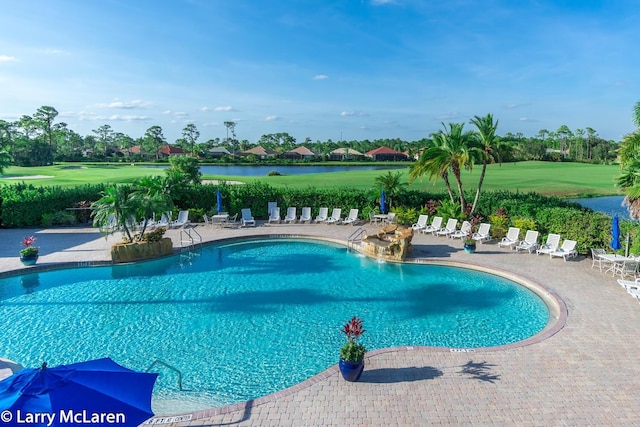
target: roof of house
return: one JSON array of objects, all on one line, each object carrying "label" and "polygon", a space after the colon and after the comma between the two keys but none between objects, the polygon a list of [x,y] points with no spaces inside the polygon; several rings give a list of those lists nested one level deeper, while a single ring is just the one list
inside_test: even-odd
[{"label": "roof of house", "polygon": [[160,150],[160,152],[167,155],[174,154],[185,154],[185,152],[182,148],[170,145],[163,145]]},{"label": "roof of house", "polygon": [[404,153],[397,151],[385,146],[383,146],[377,148],[373,150],[368,151],[368,152],[364,154],[367,156],[371,156],[383,154],[396,155],[404,155]]},{"label": "roof of house", "polygon": [[315,152],[304,146],[299,146],[291,150],[286,151],[286,153],[296,153],[302,156],[314,156],[318,155]]},{"label": "roof of house", "polygon": [[362,155],[364,154],[354,149],[348,148],[338,148],[330,152],[330,154],[337,154],[341,155],[345,154],[356,155]]},{"label": "roof of house", "polygon": [[276,152],[272,150],[265,148],[261,146],[257,146],[247,150],[243,151],[244,154],[252,154],[260,156],[265,156],[272,155],[276,154]]}]

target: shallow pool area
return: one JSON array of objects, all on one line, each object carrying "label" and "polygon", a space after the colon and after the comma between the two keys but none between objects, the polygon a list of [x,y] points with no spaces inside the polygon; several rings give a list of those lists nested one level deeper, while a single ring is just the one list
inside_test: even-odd
[{"label": "shallow pool area", "polygon": [[[107,356],[130,368],[140,370],[149,368],[160,373],[154,396],[154,410],[158,413],[176,413],[247,400],[283,389],[300,382],[337,363],[338,351],[344,339],[338,330],[353,314],[363,318],[367,331],[362,341],[370,350],[402,345],[474,348],[500,345],[521,341],[543,330],[550,317],[544,302],[530,290],[494,275],[453,267],[383,263],[347,251],[344,246],[296,239],[252,240],[210,245],[199,251],[140,264],[51,271],[0,279],[0,314],[7,325],[0,333],[0,354],[27,366],[38,366],[44,361],[54,365]],[[178,371],[183,377],[180,391]]]}]

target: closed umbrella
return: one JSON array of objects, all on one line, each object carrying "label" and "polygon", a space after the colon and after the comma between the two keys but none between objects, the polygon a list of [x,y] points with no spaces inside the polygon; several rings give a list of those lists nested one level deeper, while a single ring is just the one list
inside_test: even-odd
[{"label": "closed umbrella", "polygon": [[384,188],[381,192],[380,201],[380,209],[381,213],[384,213],[386,209],[386,198]]},{"label": "closed umbrella", "polygon": [[620,238],[620,232],[618,216],[617,215],[613,217],[612,224],[612,238],[611,245],[612,249],[616,250],[621,249]]},{"label": "closed umbrella", "polygon": [[123,367],[108,358],[94,360],[49,368],[45,364],[40,368],[24,369],[0,382],[0,407],[3,411],[0,415],[3,426],[54,426],[91,424],[104,425],[137,426],[154,415],[151,409],[151,394],[158,374],[137,372]]},{"label": "closed umbrella", "polygon": [[217,212],[221,212],[223,211],[222,202],[222,197],[221,190],[219,189],[217,189]]}]

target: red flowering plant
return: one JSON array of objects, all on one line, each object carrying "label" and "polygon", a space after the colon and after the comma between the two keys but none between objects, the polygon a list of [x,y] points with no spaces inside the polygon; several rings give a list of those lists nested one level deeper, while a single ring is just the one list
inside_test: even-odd
[{"label": "red flowering plant", "polygon": [[37,239],[33,236],[26,236],[28,237],[24,237],[22,243],[21,243],[24,248],[20,250],[20,256],[24,257],[37,255],[39,251],[39,248],[33,245]]},{"label": "red flowering plant", "polygon": [[355,315],[350,321],[346,323],[341,331],[347,338],[347,342],[340,348],[340,358],[346,361],[358,362],[363,360],[366,352],[366,349],[364,345],[358,342],[358,340],[366,331],[363,327],[363,321]]}]

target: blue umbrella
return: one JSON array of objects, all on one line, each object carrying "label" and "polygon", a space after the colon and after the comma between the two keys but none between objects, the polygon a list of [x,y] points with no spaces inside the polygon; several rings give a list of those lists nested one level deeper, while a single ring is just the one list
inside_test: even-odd
[{"label": "blue umbrella", "polygon": [[386,209],[386,200],[384,188],[381,192],[380,201],[380,209],[381,213],[384,213]]},{"label": "blue umbrella", "polygon": [[223,211],[222,202],[222,197],[221,190],[219,189],[217,189],[217,210],[218,212],[222,212]]},{"label": "blue umbrella", "polygon": [[612,248],[612,249],[616,250],[621,249],[621,245],[619,240],[620,236],[620,232],[618,216],[617,215],[613,217],[612,224],[612,240],[610,244]]},{"label": "blue umbrella", "polygon": [[[123,367],[108,358],[48,368],[45,364],[39,369],[24,369],[0,382],[0,406],[3,410],[1,418],[3,426],[27,425],[32,426],[56,426],[86,423],[91,419],[95,425],[116,424],[126,426],[137,426],[154,415],[151,409],[151,394],[158,374],[137,372]],[[39,414],[40,419],[32,419],[30,423],[25,424],[25,420],[31,414]]]}]

